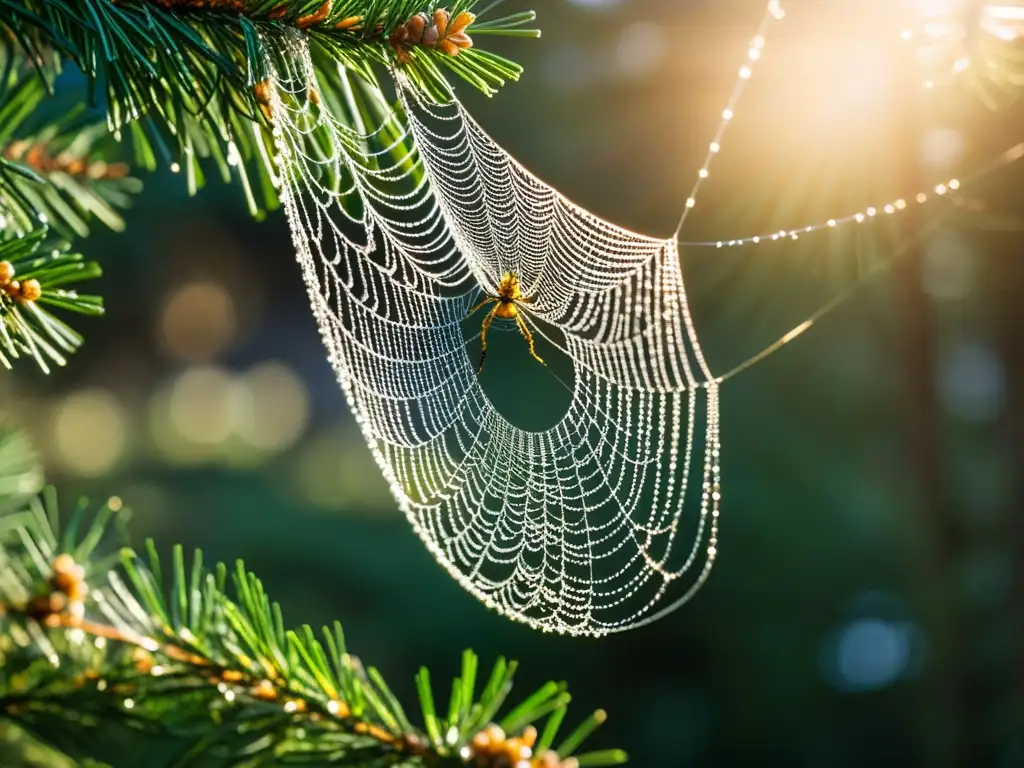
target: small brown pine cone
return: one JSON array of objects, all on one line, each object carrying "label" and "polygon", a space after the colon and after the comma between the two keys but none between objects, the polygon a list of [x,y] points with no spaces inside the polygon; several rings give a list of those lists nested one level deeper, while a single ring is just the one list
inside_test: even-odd
[{"label": "small brown pine cone", "polygon": [[24,162],[28,165],[35,169],[41,169],[45,158],[42,144],[36,144],[31,147],[24,156]]},{"label": "small brown pine cone", "polygon": [[[85,576],[83,568],[75,562],[73,558],[67,553],[62,553],[55,558],[52,565],[53,573],[50,581],[54,588],[69,595],[73,592],[77,593],[80,589]],[[22,284],[20,293],[25,294],[26,290],[25,286],[31,283],[37,283],[33,288],[27,289],[30,293],[38,288],[38,281],[28,280]]]},{"label": "small brown pine cone", "polygon": [[473,737],[471,743],[473,749],[477,752],[484,752],[488,750],[491,744],[491,740],[489,735],[485,729],[476,733]]},{"label": "small brown pine cone", "polygon": [[476,18],[474,14],[468,11],[461,11],[450,23],[446,31],[449,38],[454,35],[464,31]]},{"label": "small brown pine cone", "polygon": [[278,695],[277,689],[270,680],[264,679],[251,689],[251,695],[255,698],[266,701],[273,701],[277,699]]},{"label": "small brown pine cone", "polygon": [[411,18],[404,26],[407,34],[407,41],[411,44],[420,44],[423,39],[424,32],[429,22],[428,17],[423,13],[419,13]]},{"label": "small brown pine cone", "polygon": [[472,48],[473,44],[472,40],[466,32],[460,32],[455,34],[451,34],[447,37],[447,41],[453,43],[460,49],[467,49]]},{"label": "small brown pine cone", "polygon": [[447,31],[449,23],[451,19],[450,14],[446,9],[439,9],[435,11],[433,22],[438,29],[440,35],[443,39]]},{"label": "small brown pine cone", "polygon": [[301,29],[306,29],[312,26],[318,25],[324,22],[330,14],[332,10],[333,0],[325,0],[319,8],[313,13],[307,16],[301,17],[297,20],[297,26]]},{"label": "small brown pine cone", "polygon": [[39,299],[42,295],[42,291],[40,283],[34,279],[22,281],[18,298],[24,302],[33,302]]},{"label": "small brown pine cone", "polygon": [[25,613],[33,618],[44,622],[51,617],[59,614],[67,607],[67,599],[62,593],[52,593],[34,598],[25,608]]},{"label": "small brown pine cone", "polygon": [[268,80],[264,80],[255,84],[253,87],[254,98],[261,104],[269,105],[270,101],[270,89]]},{"label": "small brown pine cone", "polygon": [[[102,167],[105,173],[106,164],[98,161],[90,166],[82,158],[72,158],[66,155],[58,156],[57,161],[69,175],[79,175],[90,172],[91,168],[98,166]],[[93,174],[89,173],[90,177]]]},{"label": "small brown pine cone", "polygon": [[106,172],[103,178],[108,179],[122,179],[128,176],[130,169],[129,165],[127,163],[119,162],[107,165]]},{"label": "small brown pine cone", "polygon": [[272,113],[270,95],[270,85],[267,79],[257,83],[253,87],[253,94],[261,111],[268,122],[272,122],[273,117]]},{"label": "small brown pine cone", "polygon": [[408,41],[408,29],[404,26],[399,26],[393,30],[389,37],[389,43],[397,49],[405,45]]},{"label": "small brown pine cone", "polygon": [[152,671],[154,664],[154,660],[152,654],[141,648],[135,648],[132,653],[132,660],[136,670],[144,674],[148,674]]},{"label": "small brown pine cone", "polygon": [[533,726],[527,726],[522,733],[521,739],[524,744],[532,749],[536,742],[538,735],[537,729]]},{"label": "small brown pine cone", "polygon": [[432,49],[436,47],[440,38],[439,28],[435,25],[431,25],[425,29],[421,43],[424,47]]}]

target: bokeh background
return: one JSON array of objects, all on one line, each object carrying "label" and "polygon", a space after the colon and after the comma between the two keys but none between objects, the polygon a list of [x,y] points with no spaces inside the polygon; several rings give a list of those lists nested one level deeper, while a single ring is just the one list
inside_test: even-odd
[{"label": "bokeh background", "polygon": [[[344,620],[353,650],[382,669],[403,700],[412,701],[417,666],[454,674],[463,647],[521,660],[520,693],[550,678],[569,682],[577,717],[602,706],[610,715],[594,746],[626,748],[635,766],[999,766],[1024,766],[1024,343],[1024,262],[1017,222],[1024,168],[1011,165],[961,189],[961,203],[744,249],[685,249],[683,270],[712,369],[725,370],[758,351],[869,273],[904,239],[914,245],[892,269],[867,283],[800,339],[728,384],[723,394],[724,507],[718,565],[707,587],[686,607],[651,627],[597,641],[541,635],[488,612],[439,569],[400,516],[348,413],[311,317],[282,214],[254,224],[238,188],[214,182],[194,199],[172,172],[149,175],[123,235],[98,232],[80,246],[104,264],[107,317],[79,322],[88,342],[65,371],[0,377],[4,415],[32,433],[63,495],[120,496],[133,511],[132,536],[204,549],[209,559],[245,558],[294,624]],[[683,237],[712,241],[800,226],[912,195],[954,175],[964,179],[1021,137],[1022,109],[991,112],[968,89],[924,89],[911,46],[898,39],[906,2],[790,0],[785,21],[775,26]],[[542,40],[485,40],[526,65],[524,79],[490,100],[461,89],[477,119],[522,162],[577,202],[617,223],[660,236],[674,227],[764,7],[758,0],[508,0],[508,10],[537,9]],[[560,386],[532,364],[513,334],[498,336],[484,385],[510,417],[549,421],[565,403]],[[933,213],[944,217],[935,234],[916,234]]]}]

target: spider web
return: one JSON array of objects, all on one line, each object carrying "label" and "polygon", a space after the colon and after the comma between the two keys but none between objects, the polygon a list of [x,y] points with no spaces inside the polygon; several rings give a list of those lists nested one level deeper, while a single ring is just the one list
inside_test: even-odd
[{"label": "spider web", "polygon": [[[351,114],[341,122],[306,96],[317,81],[306,46],[297,42],[290,54],[272,65],[271,97],[282,197],[315,317],[346,399],[396,500],[431,553],[464,588],[501,614],[540,629],[579,635],[600,635],[649,623],[689,600],[706,579],[716,556],[720,496],[718,386],[704,361],[688,309],[675,240],[649,238],[607,223],[571,202],[520,166],[473,121],[457,101],[438,103],[421,97],[397,74],[404,118],[378,104],[380,119],[374,131],[350,130],[367,111],[341,77]],[[498,411],[481,386],[464,328],[480,327],[465,314],[481,297],[494,294],[503,273],[516,272],[531,303],[520,308],[528,327],[563,353],[573,366],[572,401],[557,424],[539,432],[516,427]]]}]

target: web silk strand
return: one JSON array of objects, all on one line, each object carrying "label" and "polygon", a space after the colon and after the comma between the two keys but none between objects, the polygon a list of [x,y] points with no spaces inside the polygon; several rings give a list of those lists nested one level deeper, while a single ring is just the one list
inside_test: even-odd
[{"label": "web silk strand", "polygon": [[[712,375],[697,337],[680,269],[677,238],[657,239],[628,231],[590,214],[527,171],[484,132],[455,98],[438,102],[425,97],[398,71],[393,74],[403,110],[399,114],[343,81],[342,116],[327,110],[305,42],[297,35],[287,51],[268,62],[270,100],[279,187],[308,296],[334,371],[361,432],[403,513],[431,553],[461,586],[500,614],[548,632],[597,636],[645,625],[687,603],[706,580],[717,557],[721,499],[720,384],[778,350],[842,301],[843,296],[772,345],[722,376]],[[531,302],[520,308],[535,336],[564,353],[574,370],[570,404],[557,424],[540,432],[520,429],[503,417],[485,393],[469,345],[481,329],[466,313],[484,297],[494,296],[503,275],[514,271]],[[515,332],[514,321],[497,318],[491,330]]]},{"label": "web silk strand", "polygon": [[[594,636],[629,629],[690,599],[708,576],[717,554],[721,494],[718,386],[708,369],[690,315],[675,240],[650,238],[619,228],[588,213],[527,172],[485,134],[456,101],[436,103],[425,100],[397,73],[404,117],[382,109],[379,124],[357,133],[306,97],[310,87],[320,88],[306,50],[298,39],[290,54],[272,62],[271,105],[283,202],[315,317],[342,390],[394,497],[427,548],[463,587],[497,612],[545,631]],[[523,317],[541,340],[556,332],[573,367],[572,400],[557,425],[542,431],[521,430],[502,416],[485,394],[466,340],[480,331],[465,316],[482,295],[493,295],[502,274],[516,271],[530,302]]]}]

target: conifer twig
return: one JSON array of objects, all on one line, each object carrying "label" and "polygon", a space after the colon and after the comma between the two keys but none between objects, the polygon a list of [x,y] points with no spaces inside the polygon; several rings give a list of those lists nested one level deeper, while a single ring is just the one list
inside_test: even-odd
[{"label": "conifer twig", "polygon": [[[40,76],[51,83],[62,60],[80,67],[94,91],[103,88],[110,128],[116,135],[131,134],[135,168],[153,169],[168,164],[185,172],[190,192],[199,189],[206,181],[201,159],[211,160],[225,180],[238,175],[253,213],[258,216],[278,204],[266,148],[272,144],[258,96],[272,60],[289,55],[289,45],[298,33],[311,46],[320,75],[335,81],[339,66],[357,75],[355,86],[379,94],[374,65],[401,65],[411,83],[436,97],[445,97],[444,72],[449,72],[487,95],[522,73],[520,65],[473,45],[475,0],[455,0],[445,9],[434,0],[96,0],[0,0],[0,43],[26,61],[37,62]],[[534,14],[479,21],[482,34],[538,34],[525,28]],[[430,16],[421,35],[395,34],[420,17]]]},{"label": "conifer twig", "polygon": [[88,315],[103,314],[102,300],[96,296],[79,293],[72,285],[98,277],[101,273],[98,265],[60,247],[48,251],[46,226],[41,226],[20,237],[6,239],[0,234],[0,366],[11,368],[15,359],[31,357],[44,372],[48,372],[51,365],[65,365],[67,354],[76,350],[82,342],[82,337],[52,313],[57,309]]},{"label": "conifer twig", "polygon": [[[40,119],[36,113],[46,96],[45,84],[36,76],[12,66],[6,80],[0,75],[0,232],[25,233],[44,221],[65,238],[88,235],[90,219],[95,217],[112,230],[121,231],[125,224],[117,210],[128,206],[133,196],[141,190],[141,182],[132,176],[128,165],[114,156],[106,125],[86,118],[81,103],[51,121]],[[4,56],[0,55],[0,69],[5,61]]]},{"label": "conifer twig", "polygon": [[316,633],[309,626],[286,631],[280,608],[266,597],[261,583],[239,563],[231,571],[223,565],[207,570],[198,551],[189,565],[176,547],[167,573],[149,541],[144,557],[127,548],[110,557],[103,554],[112,524],[123,523],[127,512],[115,498],[93,514],[81,503],[63,526],[52,490],[0,514],[0,715],[74,758],[110,759],[97,735],[99,726],[171,741],[177,750],[172,766],[212,759],[252,766],[296,762],[350,766],[474,766],[478,768],[573,768],[624,763],[625,755],[615,750],[572,756],[579,742],[604,718],[600,712],[569,736],[559,753],[550,746],[570,700],[562,685],[547,684],[499,721],[495,719],[511,689],[516,665],[500,659],[481,690],[477,680],[478,658],[467,650],[447,707],[438,707],[426,670],[416,677],[424,726],[417,728],[377,671],[349,653],[339,624]]}]

